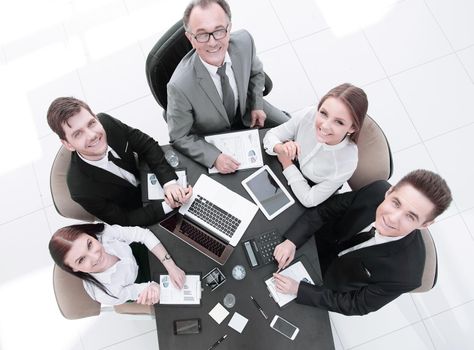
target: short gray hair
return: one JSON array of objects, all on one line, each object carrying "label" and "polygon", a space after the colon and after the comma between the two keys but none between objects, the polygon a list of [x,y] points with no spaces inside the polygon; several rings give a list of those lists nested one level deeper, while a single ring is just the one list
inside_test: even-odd
[{"label": "short gray hair", "polygon": [[188,27],[190,15],[192,11],[196,6],[200,7],[204,9],[211,5],[213,3],[215,3],[221,7],[225,13],[229,20],[230,23],[231,19],[231,12],[229,4],[224,0],[192,0],[186,8],[184,12],[183,19],[183,24],[186,31],[188,31]]}]

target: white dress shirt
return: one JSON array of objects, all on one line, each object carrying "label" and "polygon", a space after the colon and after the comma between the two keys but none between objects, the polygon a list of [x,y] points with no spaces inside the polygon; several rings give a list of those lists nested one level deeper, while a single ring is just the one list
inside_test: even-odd
[{"label": "white dress shirt", "polygon": [[110,296],[94,285],[87,281],[83,281],[84,287],[91,298],[103,304],[115,305],[124,303],[129,300],[136,300],[141,292],[148,286],[150,282],[138,284],[134,283],[138,274],[138,266],[129,244],[133,242],[142,242],[150,251],[156,246],[161,243],[150,230],[139,227],[124,227],[117,225],[105,225],[103,233],[97,236],[103,247],[106,252],[119,258],[119,261],[104,272],[90,274],[102,283],[115,298]]},{"label": "white dress shirt", "polygon": [[[394,237],[386,236],[381,235],[375,228],[375,232],[374,236],[366,241],[365,241],[347,249],[340,252],[338,254],[339,257],[350,252],[363,248],[380,244],[396,241],[404,237],[405,236],[398,236]],[[370,230],[375,224],[375,222],[374,222],[361,231],[361,232],[365,232]]]},{"label": "white dress shirt", "polygon": [[[289,121],[269,130],[264,137],[263,144],[267,153],[271,155],[277,155],[273,150],[277,144],[290,140],[296,141],[300,145],[301,153],[298,160],[300,168],[293,165],[286,168],[283,173],[298,200],[306,207],[312,207],[318,205],[328,198],[345,182],[351,177],[357,167],[358,157],[358,148],[347,136],[337,145],[329,145],[319,142],[316,137],[316,129],[317,107],[314,106],[295,113]],[[312,187],[307,182],[306,178],[315,183]]]},{"label": "white dress shirt", "polygon": [[[238,105],[238,93],[237,86],[234,74],[232,67],[232,62],[228,52],[226,52],[223,64],[227,62],[226,69],[226,74],[229,80],[229,83],[232,89],[234,97],[234,106],[236,112]],[[209,73],[214,84],[221,99],[223,98],[221,79],[219,75],[217,74],[217,70],[219,67],[211,65],[207,63],[199,57],[199,58]]]}]

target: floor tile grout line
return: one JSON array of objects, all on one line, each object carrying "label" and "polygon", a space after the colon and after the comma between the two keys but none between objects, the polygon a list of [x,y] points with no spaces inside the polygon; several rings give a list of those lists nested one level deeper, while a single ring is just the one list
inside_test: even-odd
[{"label": "floor tile grout line", "polygon": [[[433,157],[426,144],[426,140],[423,139],[420,132],[416,126],[413,119],[404,103],[390,76],[387,75],[388,81],[397,97],[403,109],[408,117],[411,124],[421,142],[422,145],[429,158],[434,166],[436,173],[440,173],[437,165]],[[364,36],[375,56],[385,73],[387,74],[387,72],[376,52],[365,31],[361,30]],[[456,209],[459,213],[459,207],[454,199],[452,203]]]},{"label": "floor tile grout line", "polygon": [[304,66],[293,44],[293,42],[290,38],[275,8],[272,2],[272,1],[269,0],[270,5],[272,8],[278,21],[280,24],[284,32],[292,51],[295,55],[299,64],[305,75],[310,85],[317,100],[320,98],[317,91]]},{"label": "floor tile grout line", "polygon": [[472,84],[474,84],[474,79],[469,73],[467,69],[458,54],[458,52],[454,47],[446,33],[438,20],[438,19],[429,5],[426,1],[427,0],[423,0],[423,2],[428,11],[436,23],[438,27],[445,39],[448,43],[450,47],[457,59],[460,64],[467,75]]},{"label": "floor tile grout line", "polygon": [[36,213],[45,209],[42,207],[34,210],[33,210],[21,215],[3,222],[0,222],[0,227],[10,224],[16,221],[24,218],[28,216]]},{"label": "floor tile grout line", "polygon": [[[131,340],[145,335],[154,332],[152,333],[157,333],[156,327],[155,329],[141,333],[126,339],[107,345],[104,347],[99,348],[98,350],[105,350],[113,346],[126,342]],[[158,338],[158,335],[157,336]]]},{"label": "floor tile grout line", "polygon": [[419,139],[423,143],[423,139],[419,131],[416,127],[411,116],[410,115],[407,108],[403,102],[391,79],[390,75],[388,75],[387,71],[376,51],[368,37],[365,30],[362,30],[362,33],[369,46],[377,60],[384,72],[390,85],[402,107],[408,118]]},{"label": "floor tile grout line", "polygon": [[414,305],[419,317],[420,317],[420,321],[428,336],[433,347],[433,349],[436,349],[435,343],[433,338],[432,338],[431,334],[428,329],[424,321],[423,322],[423,317],[422,313],[413,296],[413,293],[410,293],[410,298],[412,301]]},{"label": "floor tile grout line", "polygon": [[[331,313],[329,313],[329,315],[330,323],[331,323],[336,334],[336,336],[343,349],[344,350],[345,350],[345,347],[340,336],[339,337],[339,332],[336,327],[335,323],[333,321],[331,315]],[[333,338],[334,340],[334,335]]]},{"label": "floor tile grout line", "polygon": [[474,303],[474,298],[463,302],[459,304],[448,308],[433,314],[428,316],[424,317],[421,318],[422,321],[426,320],[426,321],[430,319],[440,315],[462,307],[471,303]]},{"label": "floor tile grout line", "polygon": [[346,349],[344,350],[351,350],[356,349],[362,345],[368,344],[369,343],[375,340],[380,339],[397,332],[406,328],[412,327],[418,323],[421,323],[421,319],[419,320],[414,322],[410,322],[410,323],[404,326],[390,331],[381,335],[377,336],[353,346]]},{"label": "floor tile grout line", "polygon": [[[114,110],[122,108],[128,105],[136,102],[146,98],[152,95],[151,91],[150,90],[147,94],[137,97],[133,99],[122,104],[120,104],[111,108],[107,109],[102,112],[106,113],[109,113],[114,111]],[[160,108],[162,107],[158,105],[159,109]],[[155,100],[154,101],[157,103]]]},{"label": "floor tile grout line", "polygon": [[406,68],[402,70],[388,74],[389,79],[390,78],[394,78],[400,75],[410,71],[421,67],[425,65],[430,64],[439,60],[441,60],[450,56],[455,55],[455,52],[450,52],[445,54],[434,57],[425,61]]}]

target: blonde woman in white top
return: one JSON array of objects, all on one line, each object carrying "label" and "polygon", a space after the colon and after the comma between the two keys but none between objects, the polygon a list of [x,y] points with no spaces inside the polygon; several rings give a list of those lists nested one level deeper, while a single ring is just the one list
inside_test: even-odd
[{"label": "blonde woman in white top", "polygon": [[368,105],[367,96],[363,90],[350,84],[346,83],[331,89],[320,101],[317,107],[311,107],[294,114],[289,121],[268,131],[263,140],[264,148],[268,154],[277,156],[283,168],[283,173],[298,200],[306,207],[313,207],[323,202],[338,190],[341,185],[351,177],[357,166],[358,158],[357,139],[367,111]]}]

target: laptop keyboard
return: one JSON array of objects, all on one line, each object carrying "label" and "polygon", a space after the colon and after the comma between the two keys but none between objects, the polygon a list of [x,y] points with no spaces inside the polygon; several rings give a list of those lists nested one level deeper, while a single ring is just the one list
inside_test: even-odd
[{"label": "laptop keyboard", "polygon": [[224,250],[225,250],[226,246],[218,241],[207,235],[201,231],[185,221],[181,223],[180,229],[181,233],[187,236],[194,241],[207,249],[216,255],[220,257]]},{"label": "laptop keyboard", "polygon": [[232,215],[227,212],[206,199],[199,195],[198,195],[193,202],[188,211],[205,222],[219,231],[230,237],[232,237],[235,232],[240,224],[241,220]]}]

